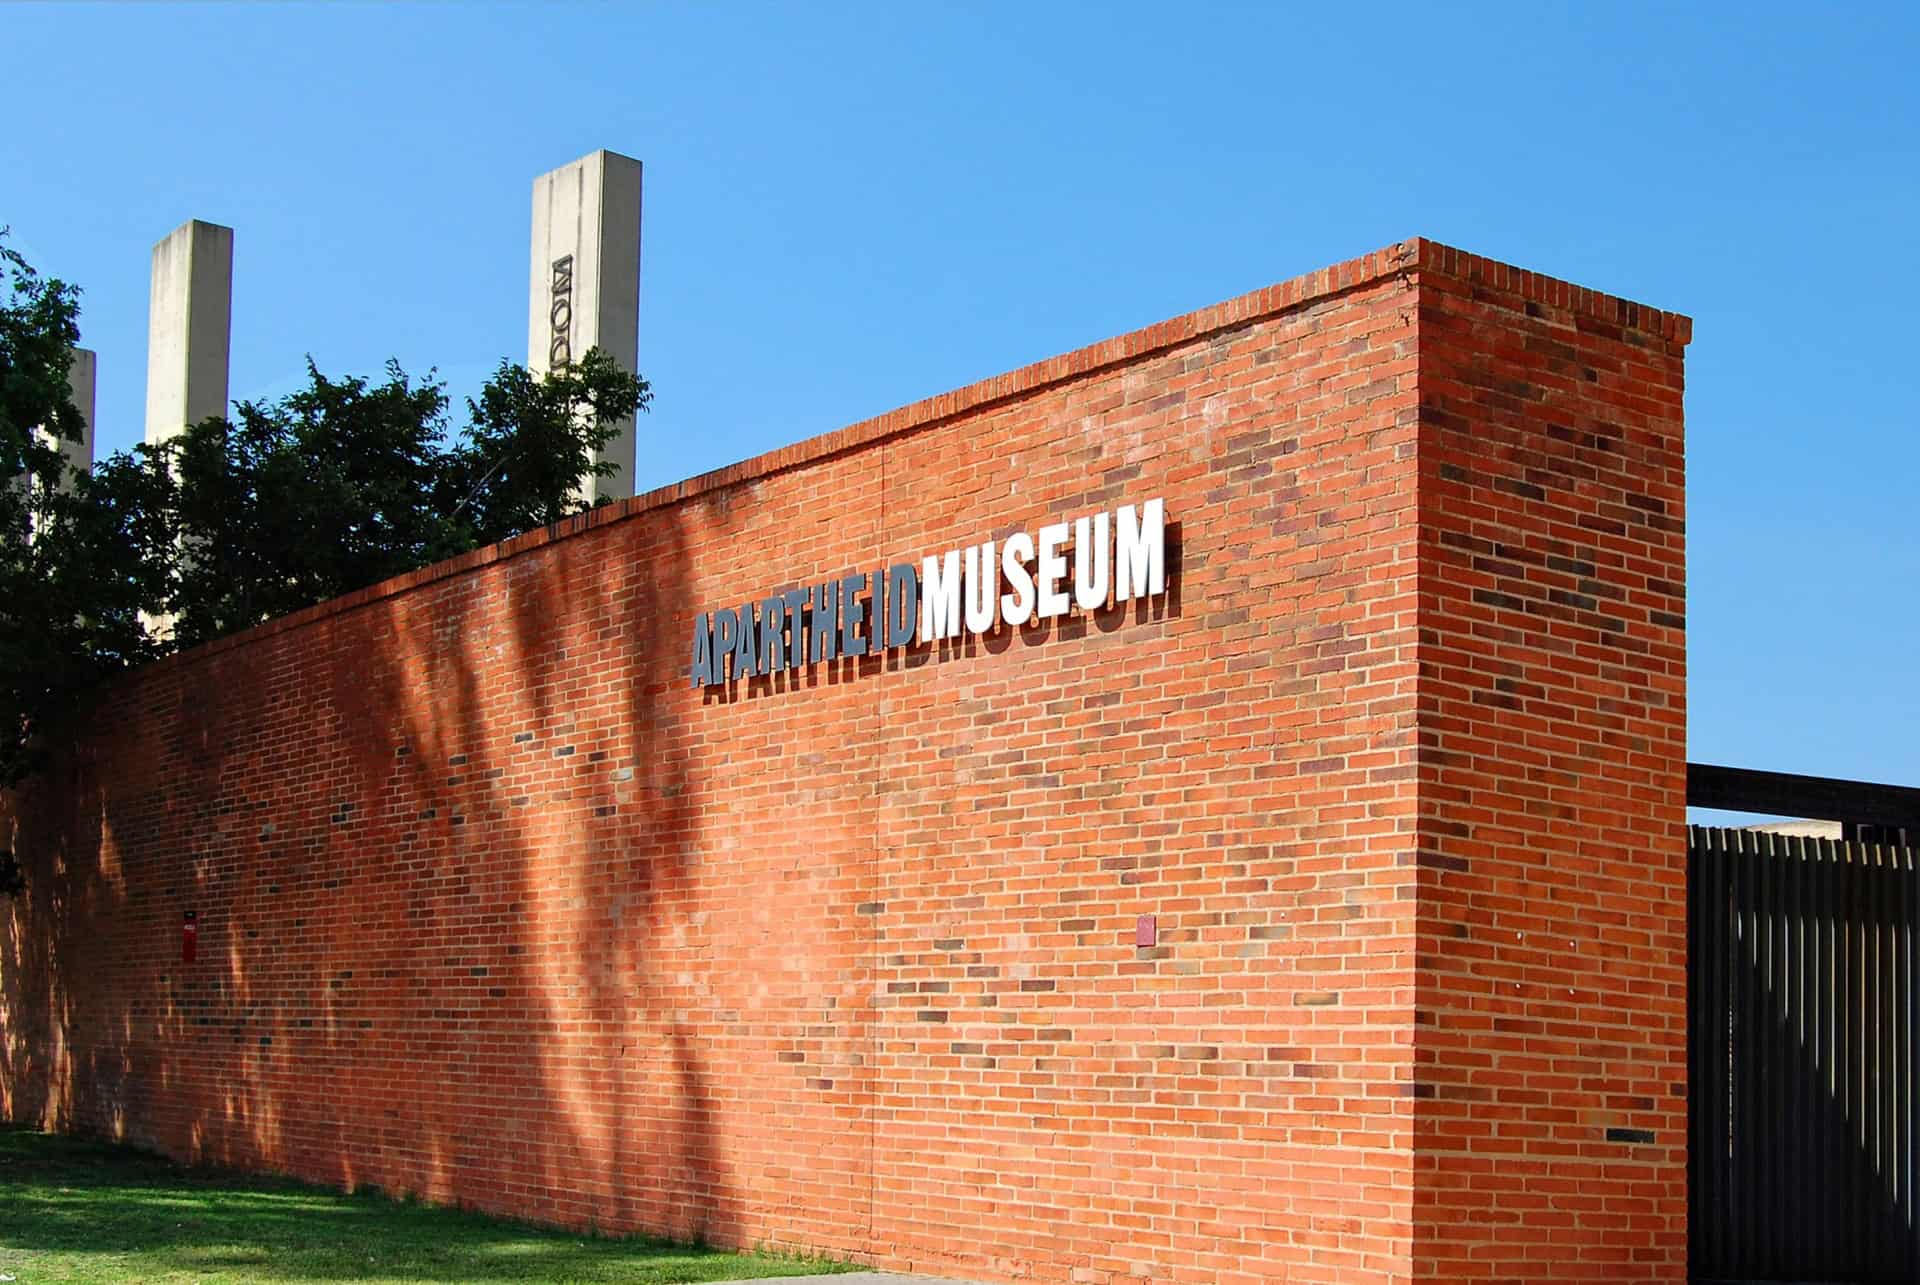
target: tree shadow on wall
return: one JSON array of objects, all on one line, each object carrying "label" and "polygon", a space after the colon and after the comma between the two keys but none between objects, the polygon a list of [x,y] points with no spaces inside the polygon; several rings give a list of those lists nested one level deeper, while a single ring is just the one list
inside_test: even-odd
[{"label": "tree shadow on wall", "polygon": [[[680,930],[687,855],[702,843],[686,726],[663,706],[679,675],[677,623],[688,600],[684,504],[554,541],[502,562],[297,627],[190,654],[123,679],[59,751],[51,773],[17,799],[17,847],[35,856],[28,895],[1,943],[0,1099],[12,1119],[149,1143],[170,1155],[580,1226],[740,1242],[742,1203],[722,1167],[702,1047],[673,1015],[674,987],[654,973],[649,944]],[[199,959],[178,962],[182,910],[199,912]]]},{"label": "tree shadow on wall", "polygon": [[124,1054],[124,1013],[116,1031],[112,1011],[99,1012],[65,982],[104,965],[98,950],[122,918],[123,900],[118,884],[102,873],[98,772],[90,757],[74,754],[28,780],[0,804],[0,844],[20,855],[27,885],[15,898],[0,898],[0,1119],[53,1129],[80,1127],[118,1137],[128,1121],[130,1068]]}]

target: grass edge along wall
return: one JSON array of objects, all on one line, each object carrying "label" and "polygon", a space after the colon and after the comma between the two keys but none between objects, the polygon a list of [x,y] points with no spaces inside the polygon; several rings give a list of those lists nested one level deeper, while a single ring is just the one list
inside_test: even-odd
[{"label": "grass edge along wall", "polygon": [[[152,666],[122,680],[4,814],[33,881],[0,938],[0,1107],[10,1119],[146,1141],[167,1151],[567,1223],[816,1248],[891,1266],[1040,1281],[1680,1280],[1684,1274],[1683,319],[1416,239],[391,581]],[[1157,498],[1165,506],[1164,591],[1126,603],[708,686],[688,682],[695,615]],[[197,915],[197,958],[181,961],[184,913]]]}]

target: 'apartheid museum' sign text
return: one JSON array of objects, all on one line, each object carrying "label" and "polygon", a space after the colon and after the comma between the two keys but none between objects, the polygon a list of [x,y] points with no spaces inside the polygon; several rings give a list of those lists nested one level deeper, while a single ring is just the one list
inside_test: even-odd
[{"label": "'apartheid museum' sign text", "polygon": [[751,602],[698,615],[693,624],[691,683],[695,688],[800,669],[817,662],[879,653],[911,644],[988,633],[1003,624],[1016,628],[1079,610],[1084,612],[1165,593],[1165,518],[1163,501],[1158,498],[1042,528],[925,557],[918,568],[907,562],[847,574]]}]

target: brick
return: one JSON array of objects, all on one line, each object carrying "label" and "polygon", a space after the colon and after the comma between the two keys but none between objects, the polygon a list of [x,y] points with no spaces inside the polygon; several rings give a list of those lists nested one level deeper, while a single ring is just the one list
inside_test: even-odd
[{"label": "brick", "polygon": [[[1414,240],[474,552],[145,668],[110,686],[86,724],[54,738],[52,769],[0,804],[32,883],[0,927],[0,1110],[8,1119],[135,1140],[176,1155],[390,1190],[568,1225],[815,1249],[886,1266],[997,1280],[1212,1283],[1684,1278],[1683,1013],[1684,476],[1680,393],[1687,320]],[[1176,551],[1168,598],[1029,629],[692,691],[685,680],[692,613],[1149,496],[1165,497]],[[182,910],[199,912],[199,958],[179,964]],[[1139,916],[1158,916],[1158,944],[1133,946]]]}]

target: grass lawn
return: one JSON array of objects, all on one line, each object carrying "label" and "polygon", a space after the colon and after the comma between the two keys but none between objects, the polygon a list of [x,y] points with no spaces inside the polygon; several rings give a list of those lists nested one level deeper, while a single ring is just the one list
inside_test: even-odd
[{"label": "grass lawn", "polygon": [[764,1254],[739,1255],[641,1238],[610,1238],[562,1232],[366,1194],[349,1195],[288,1180],[183,1166],[137,1149],[81,1141],[0,1125],[0,1279],[33,1285],[43,1282],[457,1281],[620,1281],[659,1284],[854,1270],[845,1265]]}]

